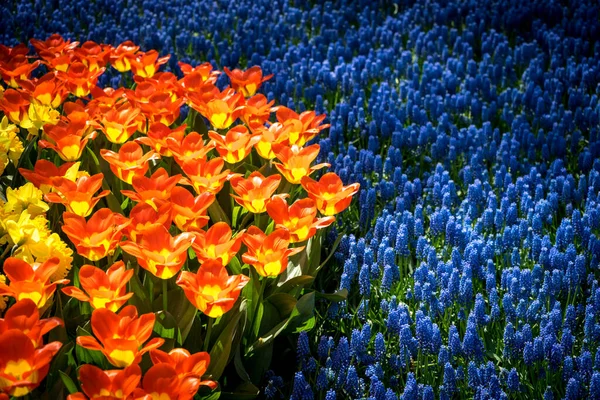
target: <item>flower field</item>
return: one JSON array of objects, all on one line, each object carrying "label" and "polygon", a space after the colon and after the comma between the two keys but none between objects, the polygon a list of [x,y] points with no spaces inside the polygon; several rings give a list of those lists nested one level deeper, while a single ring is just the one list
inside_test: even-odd
[{"label": "flower field", "polygon": [[273,1],[5,0],[0,9],[0,398],[59,399],[366,399],[370,400],[491,399],[600,399],[600,5],[591,0],[532,1]]}]

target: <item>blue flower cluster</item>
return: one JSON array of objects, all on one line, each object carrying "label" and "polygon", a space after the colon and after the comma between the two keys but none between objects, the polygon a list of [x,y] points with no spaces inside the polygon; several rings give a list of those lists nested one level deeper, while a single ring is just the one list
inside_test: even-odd
[{"label": "blue flower cluster", "polygon": [[[43,39],[56,32],[70,38],[117,44],[127,39],[172,56],[168,67],[175,71],[177,62],[209,61],[219,68],[258,65],[275,77],[263,85],[264,94],[300,111],[309,108],[328,113],[329,133],[321,136],[319,161],[328,162],[345,183],[361,182],[358,205],[346,212],[330,235],[344,234],[325,280],[350,293],[346,301],[329,306],[327,319],[319,322],[322,336],[302,333],[298,340],[298,369],[289,388],[291,399],[404,399],[497,398],[600,399],[600,104],[600,6],[595,0],[467,1],[405,1],[335,0],[326,2],[256,0],[197,2],[189,0],[161,1],[98,0],[94,1],[6,0],[0,6],[0,43],[13,44],[34,37]],[[287,385],[273,372],[265,378],[265,397],[280,398]],[[121,78],[105,74],[103,85]]]}]

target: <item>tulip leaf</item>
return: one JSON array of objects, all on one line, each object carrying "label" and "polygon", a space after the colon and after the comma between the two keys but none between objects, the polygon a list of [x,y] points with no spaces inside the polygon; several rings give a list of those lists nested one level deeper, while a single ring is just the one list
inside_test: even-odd
[{"label": "tulip leaf", "polygon": [[78,391],[77,387],[69,375],[68,375],[62,371],[59,371],[60,377],[66,389],[68,390],[69,394],[72,394],[78,392]]},{"label": "tulip leaf", "polygon": [[312,283],[315,278],[309,275],[300,275],[292,278],[284,282],[278,287],[273,291],[276,293],[288,293],[292,289],[297,287],[301,287]]},{"label": "tulip leaf", "polygon": [[177,322],[171,313],[165,310],[162,310],[156,313],[156,318],[153,331],[161,337],[165,339],[175,339],[177,334],[178,327]]},{"label": "tulip leaf", "polygon": [[203,116],[199,113],[194,110],[190,110],[191,123],[191,127],[192,131],[194,131],[200,134],[205,138],[206,138],[208,133],[208,129]]},{"label": "tulip leaf", "polygon": [[130,290],[135,294],[130,298],[129,303],[135,305],[141,315],[142,314],[152,312],[152,308],[147,296],[147,293],[137,274],[134,273],[129,283],[130,285]]},{"label": "tulip leaf", "polygon": [[225,400],[251,400],[256,398],[260,394],[260,390],[256,386],[250,382],[244,382],[238,386],[231,392],[222,392],[220,399]]},{"label": "tulip leaf", "polygon": [[295,297],[287,293],[282,292],[280,293],[276,293],[268,297],[268,301],[276,308],[278,313],[281,318],[284,318],[290,315],[296,305],[297,301]]},{"label": "tulip leaf", "polygon": [[234,366],[239,377],[245,382],[250,382],[251,380],[249,375],[244,366],[242,362],[241,355],[241,350],[239,346],[238,346],[235,353],[234,360]]},{"label": "tulip leaf", "polygon": [[[211,390],[208,386],[202,385],[199,389],[194,399],[199,400],[218,400],[220,397],[222,393],[219,385],[217,388],[213,390]],[[218,381],[217,384],[218,386]]]},{"label": "tulip leaf", "polygon": [[348,293],[347,289],[342,289],[332,293],[327,293],[315,292],[317,297],[323,298],[334,302],[339,302],[343,301],[347,299]]},{"label": "tulip leaf", "polygon": [[[75,349],[77,360],[79,361],[79,365],[88,364],[93,364],[99,366],[105,370],[110,368],[108,363],[101,351],[84,349],[84,347],[77,345]],[[77,327],[77,336],[93,336],[83,327]]]},{"label": "tulip leaf", "polygon": [[330,259],[335,253],[335,252],[341,241],[344,235],[343,233],[340,233],[333,244],[329,253],[325,260],[317,267],[314,273],[315,275],[327,264]]},{"label": "tulip leaf", "polygon": [[228,265],[229,272],[234,275],[237,275],[242,274],[242,266],[237,256],[234,256],[231,260]]},{"label": "tulip leaf", "polygon": [[210,364],[207,371],[207,375],[210,375],[214,380],[218,380],[221,376],[231,357],[232,340],[238,327],[238,323],[242,314],[238,308],[236,311],[231,310],[230,313],[234,314],[222,331],[212,347],[210,354],[211,363]]},{"label": "tulip leaf", "polygon": [[221,207],[219,203],[215,201],[208,208],[208,212],[212,221],[215,223],[218,222],[225,222],[229,225],[231,226],[231,223],[228,216],[227,215]]}]

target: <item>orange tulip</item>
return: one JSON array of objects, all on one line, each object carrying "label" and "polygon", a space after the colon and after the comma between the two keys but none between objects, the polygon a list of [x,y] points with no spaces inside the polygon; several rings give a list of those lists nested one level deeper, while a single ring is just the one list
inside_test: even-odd
[{"label": "orange tulip", "polygon": [[243,231],[238,233],[232,240],[232,231],[228,224],[224,222],[217,222],[206,231],[200,231],[196,233],[195,241],[193,242],[192,246],[200,263],[206,262],[210,260],[214,260],[219,261],[225,267],[239,250],[241,246],[243,235]]},{"label": "orange tulip", "polygon": [[176,75],[171,72],[158,72],[151,78],[145,78],[138,76],[134,76],[134,81],[139,85],[149,84],[155,88],[154,92],[149,94],[160,93],[168,93],[174,100],[183,96],[184,94],[184,90],[181,86]]},{"label": "orange tulip", "polygon": [[204,263],[199,269],[197,274],[187,271],[183,271],[177,279],[177,283],[183,290],[189,301],[198,309],[211,318],[216,318],[222,315],[231,309],[239,296],[241,291],[250,279],[244,275],[237,275],[229,276],[226,269],[222,266],[220,261],[210,260]]},{"label": "orange tulip", "polygon": [[187,189],[181,187],[176,187],[172,190],[171,199],[172,219],[176,226],[182,231],[199,231],[208,223],[210,218],[206,214],[208,207],[214,202],[215,198],[214,194],[207,192],[201,194],[195,198]]},{"label": "orange tulip", "polygon": [[54,73],[49,72],[35,82],[29,81],[22,81],[23,88],[29,95],[31,101],[47,107],[58,108],[68,96],[68,92],[64,86],[64,83],[58,79]]},{"label": "orange tulip", "polygon": [[135,53],[139,50],[139,46],[136,46],[132,41],[127,41],[122,43],[115,48],[113,48],[109,59],[111,65],[120,72],[125,72],[131,70],[131,59],[135,59]]},{"label": "orange tulip", "polygon": [[263,77],[262,69],[258,66],[254,66],[244,71],[236,69],[232,71],[225,67],[224,70],[227,75],[230,79],[233,89],[237,91],[241,91],[245,97],[253,96],[260,87],[262,83],[273,77],[273,74]]},{"label": "orange tulip", "polygon": [[249,127],[252,132],[256,133],[255,130],[261,127],[269,120],[271,112],[274,111],[273,105],[275,100],[268,102],[266,97],[260,93],[247,99],[246,104],[242,108],[240,117],[245,124]]},{"label": "orange tulip", "polygon": [[36,263],[30,264],[22,260],[12,257],[8,257],[4,263],[3,267],[4,273],[10,282],[10,286],[0,282],[0,296],[9,296],[13,297],[17,300],[30,299],[35,303],[38,308],[43,308],[54,293],[58,284],[67,284],[69,281],[65,279],[55,281],[50,284],[50,278],[56,271],[59,267],[60,260],[55,257],[48,260],[43,263]]},{"label": "orange tulip", "polygon": [[321,124],[327,115],[322,114],[317,116],[315,111],[305,111],[299,115],[292,110],[283,106],[279,106],[276,114],[277,120],[285,126],[290,126],[289,137],[290,144],[295,144],[299,146],[303,146],[314,137],[319,134],[320,131],[331,126],[328,124]]},{"label": "orange tulip", "polygon": [[155,314],[150,313],[139,316],[135,306],[130,305],[123,308],[118,314],[105,308],[95,309],[91,317],[91,325],[94,336],[78,336],[76,341],[78,345],[87,349],[101,351],[107,358],[110,363],[118,368],[122,368],[139,363],[142,355],[151,350],[160,347],[165,341],[161,338],[154,338],[148,341],[152,333],[155,321]]},{"label": "orange tulip", "polygon": [[19,168],[19,173],[43,192],[48,193],[53,187],[52,178],[59,177],[64,177],[68,169],[75,163],[69,162],[58,167],[53,163],[49,161],[41,159],[37,159],[33,170],[27,170],[23,168]]},{"label": "orange tulip", "polygon": [[79,271],[79,280],[82,290],[74,286],[65,287],[61,291],[69,296],[73,297],[80,301],[89,303],[93,309],[106,308],[114,312],[126,303],[128,299],[132,297],[132,292],[127,293],[127,284],[135,272],[131,269],[127,270],[122,260],[118,261],[111,266],[106,272],[92,265],[83,265]]},{"label": "orange tulip", "polygon": [[64,53],[70,52],[78,46],[80,42],[65,41],[61,35],[57,34],[52,34],[47,40],[43,41],[36,39],[30,39],[30,42],[36,51],[42,58],[47,59],[56,57]]},{"label": "orange tulip", "polygon": [[225,129],[231,126],[239,116],[243,99],[242,93],[235,93],[232,89],[227,89],[215,96],[205,104],[192,104],[192,107],[196,106],[200,108],[196,109],[201,114],[208,119],[212,126],[216,129]]},{"label": "orange tulip", "polygon": [[78,124],[68,122],[61,120],[55,125],[48,124],[44,126],[44,132],[48,140],[40,140],[38,145],[42,148],[48,148],[52,149],[65,161],[76,161],[80,158],[85,147],[88,141],[96,137],[96,132],[86,133],[86,129],[82,129]]},{"label": "orange tulip", "polygon": [[185,232],[173,237],[165,227],[160,225],[140,238],[137,243],[132,241],[125,241],[120,244],[122,250],[136,257],[140,266],[159,278],[164,279],[168,279],[177,274],[187,259],[187,250],[191,245],[193,238],[193,234]]},{"label": "orange tulip", "polygon": [[158,154],[153,151],[144,154],[143,150],[140,145],[135,142],[127,142],[120,147],[118,153],[105,149],[100,149],[100,154],[109,164],[110,169],[118,178],[127,183],[131,184],[134,177],[143,177],[148,170],[149,166],[149,161],[160,158]]},{"label": "orange tulip", "polygon": [[272,146],[276,156],[282,163],[273,163],[279,171],[286,179],[289,182],[293,184],[299,184],[302,178],[309,175],[319,169],[331,166],[327,163],[322,163],[311,167],[311,163],[315,160],[318,155],[321,147],[317,144],[302,148],[296,145],[290,147],[280,144]]},{"label": "orange tulip", "polygon": [[285,126],[279,123],[274,123],[268,127],[261,127],[255,128],[255,131],[261,135],[261,139],[255,145],[257,152],[262,158],[270,160],[276,157],[275,153],[273,150],[273,145],[280,144],[289,144],[289,136],[290,126]]},{"label": "orange tulip", "polygon": [[266,211],[266,201],[271,197],[278,187],[281,180],[281,175],[272,175],[265,178],[260,172],[255,171],[246,178],[238,174],[234,176],[230,179],[231,186],[233,190],[238,196],[232,195],[236,202],[249,211],[253,213],[262,213]]},{"label": "orange tulip", "polygon": [[17,55],[11,59],[6,63],[0,63],[0,75],[7,85],[13,88],[21,86],[22,82],[29,80],[32,72],[41,64],[41,60],[34,61],[33,63],[29,63],[29,59],[24,55]]},{"label": "orange tulip", "polygon": [[[201,77],[197,76],[197,74],[191,74],[183,78],[180,83],[185,93],[187,100],[187,104],[196,111],[204,110],[210,101],[217,98],[221,98],[223,94],[214,84],[208,81],[203,81]],[[232,89],[231,91],[225,91],[224,93],[233,93]]]},{"label": "orange tulip", "polygon": [[143,379],[141,388],[136,389],[133,397],[137,400],[151,400],[155,399],[164,400],[192,400],[200,387],[200,379],[193,376],[179,378],[175,369],[172,365],[165,363],[161,363],[153,366],[146,372]]},{"label": "orange tulip", "polygon": [[355,183],[344,187],[341,179],[334,173],[325,173],[318,182],[308,177],[302,178],[301,184],[307,192],[309,197],[315,201],[318,210],[323,214],[329,216],[339,213],[347,208],[350,204],[352,200],[352,196],[357,193],[360,187],[359,183]]},{"label": "orange tulip", "polygon": [[203,63],[195,67],[193,67],[189,64],[182,62],[178,62],[178,65],[184,76],[187,76],[191,74],[198,74],[202,77],[202,81],[209,81],[214,80],[215,82],[220,72],[218,71],[213,71],[212,65],[208,62]]},{"label": "orange tulip", "polygon": [[48,344],[40,348],[36,349],[31,340],[25,333],[17,329],[10,329],[0,335],[0,392],[4,392],[16,397],[25,396],[35,389],[46,376],[49,370],[50,363],[55,354],[60,350],[62,343],[56,341]]},{"label": "orange tulip", "polygon": [[69,91],[71,93],[77,97],[83,97],[88,95],[93,87],[95,87],[99,76],[104,72],[105,68],[100,68],[92,71],[84,64],[80,62],[74,62],[69,65],[66,72],[58,71],[56,76],[64,82],[66,87]]},{"label": "orange tulip", "polygon": [[154,206],[147,203],[138,203],[130,211],[129,216],[131,223],[125,228],[124,233],[129,239],[135,242],[138,242],[140,237],[152,231],[157,227],[162,225],[167,229],[169,229],[171,225],[172,219],[171,203],[167,201],[157,199]]},{"label": "orange tulip", "polygon": [[117,89],[109,87],[101,88],[97,86],[91,89],[91,94],[93,97],[86,105],[86,110],[92,119],[95,119],[99,115],[109,112],[118,106],[123,100],[125,90],[122,86]]},{"label": "orange tulip", "polygon": [[12,89],[7,89],[0,97],[0,110],[14,123],[19,125],[24,122],[29,121],[28,111],[30,103],[28,95],[24,91]]},{"label": "orange tulip", "polygon": [[165,139],[169,150],[172,152],[176,162],[183,168],[188,165],[193,165],[201,162],[205,162],[207,154],[214,148],[214,143],[210,140],[205,146],[203,136],[196,132],[191,132],[181,139],[176,136],[171,136]]},{"label": "orange tulip", "polygon": [[154,76],[160,66],[168,62],[170,55],[163,57],[159,57],[159,53],[155,50],[151,50],[147,52],[136,52],[135,57],[131,57],[129,60],[133,74],[145,78],[150,78]]},{"label": "orange tulip", "polygon": [[39,311],[35,302],[28,298],[25,298],[18,301],[7,310],[4,316],[4,319],[0,319],[0,335],[12,329],[16,329],[28,336],[35,348],[40,348],[43,344],[43,336],[56,327],[63,326],[63,321],[59,318],[55,317],[44,319],[40,319]]},{"label": "orange tulip", "polygon": [[[189,377],[201,378],[205,374],[210,362],[210,355],[206,352],[199,352],[192,355],[189,351],[183,348],[176,348],[167,353],[160,350],[151,350],[149,353],[152,361],[154,365],[163,364],[167,364],[173,367],[175,370],[179,379],[183,379]],[[217,388],[217,383],[213,381],[208,380],[206,381],[200,381],[199,384],[208,386],[212,389]]]},{"label": "orange tulip", "polygon": [[75,246],[78,254],[92,261],[97,261],[114,252],[118,243],[123,235],[122,231],[130,222],[127,218],[120,214],[114,213],[108,208],[104,208],[95,212],[87,222],[83,217],[67,212],[63,214],[63,219],[64,223],[62,229]]},{"label": "orange tulip", "polygon": [[138,129],[138,117],[140,113],[140,109],[136,108],[129,102],[124,102],[105,113],[100,114],[97,122],[92,123],[95,127],[102,131],[108,140],[113,143],[120,144],[125,143]]},{"label": "orange tulip", "polygon": [[224,160],[219,157],[206,161],[199,160],[197,163],[185,164],[181,167],[186,175],[187,175],[189,184],[192,185],[198,194],[206,192],[217,194],[222,188],[229,175],[229,170],[222,171],[224,164]]},{"label": "orange tulip", "polygon": [[68,211],[80,216],[85,217],[89,216],[98,202],[101,198],[106,196],[111,192],[108,190],[103,190],[96,196],[93,195],[101,188],[104,174],[100,173],[92,176],[80,176],[75,182],[63,177],[59,177],[51,178],[55,192],[48,193],[44,196],[45,200],[51,203],[59,203],[64,205]]},{"label": "orange tulip", "polygon": [[276,223],[276,227],[287,229],[290,233],[290,243],[303,242],[314,236],[317,230],[328,226],[335,221],[334,217],[317,218],[317,211],[315,203],[312,199],[308,198],[296,200],[289,208],[284,196],[273,196],[267,204],[267,211],[269,215]]},{"label": "orange tulip", "polygon": [[98,44],[92,41],[86,41],[79,47],[74,49],[74,53],[77,59],[81,61],[90,71],[96,71],[106,66],[109,60],[112,50],[111,46],[103,44]]},{"label": "orange tulip", "polygon": [[259,228],[255,226],[251,226],[245,235],[243,240],[249,251],[242,255],[242,260],[246,263],[252,265],[261,276],[266,277],[273,277],[277,276],[287,269],[289,257],[302,251],[305,247],[288,248],[290,243],[290,232],[286,229],[280,228],[267,235]]},{"label": "orange tulip", "polygon": [[155,122],[149,125],[147,135],[136,139],[136,142],[141,143],[150,147],[162,156],[169,157],[173,155],[169,147],[168,139],[171,138],[177,143],[183,142],[186,126],[185,124],[173,129],[171,129],[166,125],[161,122]]},{"label": "orange tulip", "polygon": [[116,400],[130,399],[130,397],[138,386],[141,380],[141,368],[137,365],[131,365],[121,370],[109,370],[105,371],[97,367],[90,364],[84,364],[79,369],[79,379],[83,392],[74,393],[68,396],[66,400],[85,400],[89,399]]},{"label": "orange tulip", "polygon": [[127,190],[122,190],[121,193],[136,202],[146,202],[152,206],[156,206],[156,200],[169,200],[173,189],[181,179],[181,175],[170,176],[164,168],[160,168],[154,172],[150,178],[143,176],[134,176],[132,180],[132,185],[135,191]]},{"label": "orange tulip", "polygon": [[215,142],[217,151],[225,161],[231,164],[237,163],[247,157],[250,153],[254,144],[260,140],[260,135],[251,135],[246,127],[241,124],[230,129],[225,136],[223,136],[214,131],[209,131],[208,135]]}]

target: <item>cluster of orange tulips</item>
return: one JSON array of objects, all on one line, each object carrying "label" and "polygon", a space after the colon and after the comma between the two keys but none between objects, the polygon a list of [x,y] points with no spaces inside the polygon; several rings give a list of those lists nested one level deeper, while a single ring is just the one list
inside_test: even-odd
[{"label": "cluster of orange tulips", "polygon": [[[55,35],[45,41],[31,40],[38,57],[29,56],[27,46],[0,47],[0,110],[5,116],[0,127],[0,144],[0,151],[8,159],[23,152],[14,139],[24,132],[23,142],[37,141],[38,157],[32,169],[18,168],[21,175],[30,182],[2,205],[0,235],[13,251],[4,261],[0,295],[16,299],[0,322],[0,391],[15,396],[24,396],[40,384],[62,343],[56,341],[43,345],[43,334],[64,323],[58,318],[39,319],[42,313],[51,313],[58,286],[74,280],[77,285],[62,287],[62,293],[90,306],[92,336],[77,336],[76,345],[101,352],[117,370],[105,370],[89,364],[78,368],[82,393],[72,393],[69,399],[101,398],[138,399],[191,399],[201,385],[216,387],[216,382],[201,379],[211,361],[207,352],[192,354],[180,347],[167,353],[158,349],[165,339],[151,337],[156,318],[154,312],[139,316],[135,305],[126,305],[134,295],[129,282],[135,274],[149,274],[166,284],[173,277],[192,305],[210,318],[218,318],[233,308],[252,274],[232,273],[227,267],[241,250],[241,260],[263,280],[283,274],[291,257],[304,250],[305,243],[336,220],[334,216],[348,207],[359,184],[344,185],[335,173],[327,173],[315,181],[309,175],[329,164],[312,165],[319,153],[319,144],[307,145],[325,127],[324,116],[311,111],[298,114],[256,92],[267,79],[258,66],[245,71],[224,69],[232,86],[220,91],[215,85],[219,72],[207,63],[195,67],[179,63],[183,78],[157,69],[169,59],[153,51],[143,52],[130,41],[116,47],[88,42],[80,45]],[[120,72],[133,72],[133,88],[99,88],[96,83],[108,64]],[[59,227],[73,245],[77,257],[56,237],[56,257],[52,249],[36,252],[40,243],[55,235],[48,226]],[[178,122],[182,105],[191,107],[189,122],[198,117],[215,130],[197,132]],[[64,209],[62,223],[46,219],[47,211]],[[139,363],[147,351],[153,364],[143,375]],[[238,223],[242,215],[255,219],[253,226]],[[93,265],[74,265],[83,258]],[[165,308],[168,300],[166,289],[162,295]],[[43,154],[61,165],[40,158]],[[190,257],[197,259],[197,267],[190,264]]]}]

